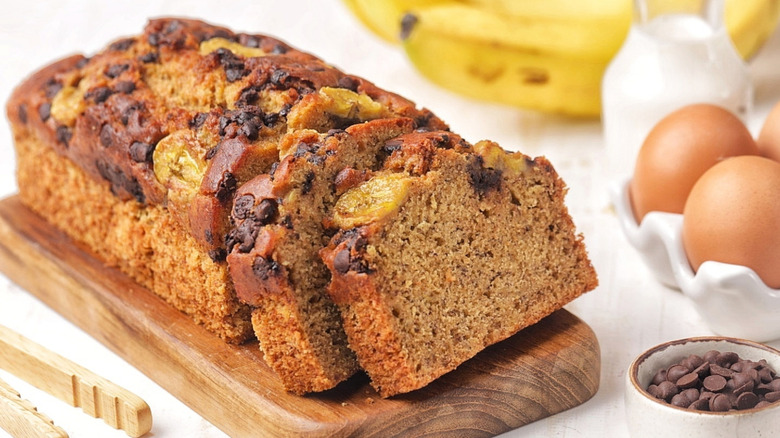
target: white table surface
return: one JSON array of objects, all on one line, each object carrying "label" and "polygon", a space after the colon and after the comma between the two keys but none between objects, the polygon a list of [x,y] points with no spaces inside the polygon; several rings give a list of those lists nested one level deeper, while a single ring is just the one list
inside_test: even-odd
[{"label": "white table surface", "polygon": [[[0,0],[0,99],[4,104],[14,86],[33,70],[72,52],[93,53],[117,37],[139,33],[149,17],[172,15],[196,17],[237,30],[271,34],[319,56],[346,71],[365,77],[382,87],[399,93],[434,111],[470,142],[487,138],[530,155],[547,155],[570,188],[566,202],[585,240],[602,285],[566,307],[592,327],[600,342],[602,358],[601,385],[594,398],[578,407],[504,434],[508,437],[627,437],[622,388],[628,364],[642,351],[661,342],[686,337],[712,334],[685,297],[656,283],[621,233],[606,195],[611,176],[601,170],[604,153],[599,120],[572,120],[470,101],[437,88],[418,75],[399,49],[377,39],[352,17],[339,0],[174,1],[142,0],[128,1]],[[139,394],[150,405],[155,419],[151,437],[220,437],[224,434],[116,355],[0,274],[0,323],[7,326]],[[0,376],[74,437],[121,437],[125,435],[0,370]],[[772,105],[780,99],[780,34],[776,34],[750,65],[756,91],[755,108],[748,125],[755,134]],[[14,156],[8,124],[0,122],[0,197],[15,193]],[[0,438],[9,436],[0,430]],[[769,344],[780,347],[778,340]]]}]

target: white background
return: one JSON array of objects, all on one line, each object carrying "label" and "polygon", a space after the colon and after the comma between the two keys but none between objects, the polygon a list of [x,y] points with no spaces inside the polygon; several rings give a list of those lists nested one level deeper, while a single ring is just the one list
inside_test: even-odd
[{"label": "white background", "polygon": [[[469,101],[437,88],[418,75],[399,49],[374,37],[351,16],[339,0],[167,1],[124,1],[2,0],[0,19],[0,101],[5,103],[13,87],[32,71],[64,55],[79,52],[91,54],[121,36],[139,33],[150,16],[175,15],[199,18],[240,31],[271,34],[311,53],[348,72],[362,76],[383,87],[408,97],[429,108],[450,124],[451,128],[472,142],[486,138],[498,141],[506,148],[532,155],[547,155],[570,187],[567,202],[599,274],[602,286],[566,307],[592,327],[600,341],[602,358],[601,388],[595,397],[581,406],[505,434],[509,437],[540,436],[558,437],[627,436],[623,403],[623,383],[628,365],[642,351],[661,342],[686,337],[712,334],[685,297],[656,283],[621,234],[606,195],[611,176],[601,171],[604,154],[599,120],[571,120]],[[0,274],[0,323],[7,326],[139,394],[150,404],[155,421],[151,437],[221,437],[225,435],[139,372]],[[73,437],[121,437],[125,435],[1,371],[0,375]],[[776,35],[750,65],[756,91],[755,111],[748,124],[755,134],[772,105],[780,99],[780,36]],[[0,122],[0,197],[15,193],[14,158],[10,133],[6,121]]]}]

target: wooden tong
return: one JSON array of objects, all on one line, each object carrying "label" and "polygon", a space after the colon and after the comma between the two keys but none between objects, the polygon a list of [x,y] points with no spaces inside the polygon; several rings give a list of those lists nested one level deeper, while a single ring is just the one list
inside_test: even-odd
[{"label": "wooden tong", "polygon": [[22,399],[17,391],[16,391],[4,381],[0,379],[0,426],[14,437],[49,438],[68,438],[67,433],[59,427],[54,425],[50,419],[40,412],[28,401]]},{"label": "wooden tong", "polygon": [[[101,377],[65,358],[50,351],[0,324],[0,368],[4,369],[42,390],[82,410],[93,417],[100,418],[113,427],[125,431],[130,437],[140,437],[151,430],[152,420],[150,407],[138,396]],[[11,408],[0,411],[0,425],[5,429],[7,425],[12,426],[15,422],[26,421],[40,427],[41,434],[16,435],[14,436],[49,437],[68,437],[65,432],[52,424],[50,420],[40,413],[28,402],[20,398],[18,393],[6,385],[0,385],[0,398],[5,398],[4,403]]]}]

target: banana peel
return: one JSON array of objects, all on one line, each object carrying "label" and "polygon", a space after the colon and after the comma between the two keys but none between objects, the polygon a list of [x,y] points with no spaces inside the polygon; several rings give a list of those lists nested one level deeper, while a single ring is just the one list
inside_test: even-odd
[{"label": "banana peel", "polygon": [[629,26],[608,25],[610,19],[594,18],[590,22],[583,19],[529,19],[494,13],[485,9],[463,4],[452,4],[412,11],[405,19],[403,47],[410,61],[428,79],[443,87],[475,99],[542,111],[577,116],[592,116],[600,113],[600,88],[601,78],[612,56],[618,51]]},{"label": "banana peel", "polygon": [[396,44],[400,43],[401,18],[408,12],[413,9],[423,8],[440,4],[446,4],[455,2],[457,0],[344,0],[343,2],[352,13],[362,23],[372,32],[384,40],[390,43]]},{"label": "banana peel", "polygon": [[[398,41],[397,34],[402,36],[401,44],[412,64],[431,81],[445,88],[476,99],[541,111],[581,117],[594,117],[600,114],[600,85],[604,71],[624,40],[632,21],[632,4],[629,0],[345,0],[364,23],[371,20],[364,17],[382,13],[386,18],[381,31],[387,41]],[[725,25],[739,53],[747,60],[754,55],[774,31],[780,16],[780,0],[726,0]],[[396,14],[392,20],[386,20],[390,14]]]},{"label": "banana peel", "polygon": [[745,60],[750,59],[755,55],[769,38],[776,28],[780,17],[780,0],[726,0],[725,9],[725,26],[737,50]]}]

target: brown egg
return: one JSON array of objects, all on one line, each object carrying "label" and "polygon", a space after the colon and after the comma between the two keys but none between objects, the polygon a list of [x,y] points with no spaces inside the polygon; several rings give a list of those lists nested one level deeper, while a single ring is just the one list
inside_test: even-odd
[{"label": "brown egg", "polygon": [[761,155],[776,161],[780,162],[780,103],[778,103],[772,109],[765,120],[761,130],[757,139],[757,144]]},{"label": "brown egg", "polygon": [[758,155],[758,150],[755,141],[745,125],[734,115],[725,109],[711,104],[696,104],[684,107],[669,114],[650,131],[639,152],[633,177],[629,186],[629,194],[635,218],[639,223],[649,211],[682,213],[688,195],[694,184],[705,171],[725,158],[740,155]]},{"label": "brown egg", "polygon": [[700,178],[693,188],[684,209],[682,235],[683,245],[692,268],[697,271],[702,263],[708,260],[746,266],[754,270],[767,285],[773,288],[780,288],[780,197],[780,163],[760,156],[742,156],[727,159],[715,165]]}]

